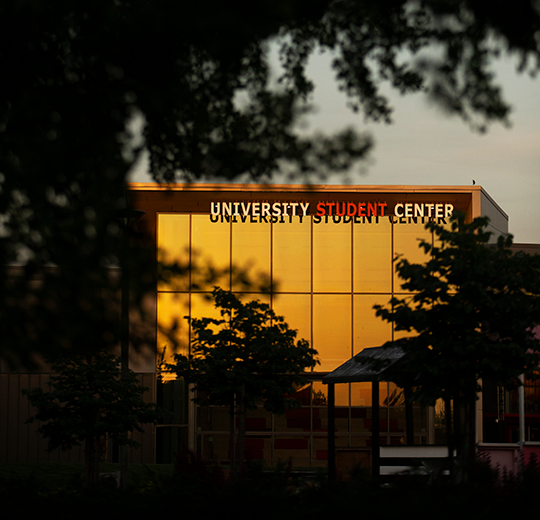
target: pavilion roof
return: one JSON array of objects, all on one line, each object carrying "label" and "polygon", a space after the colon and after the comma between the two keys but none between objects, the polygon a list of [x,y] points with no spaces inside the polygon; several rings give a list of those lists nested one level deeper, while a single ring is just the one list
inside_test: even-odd
[{"label": "pavilion roof", "polygon": [[330,373],[324,376],[322,380],[323,384],[354,382],[390,381],[389,376],[390,369],[395,370],[399,363],[403,362],[405,354],[401,346],[400,340],[380,347],[366,348]]}]

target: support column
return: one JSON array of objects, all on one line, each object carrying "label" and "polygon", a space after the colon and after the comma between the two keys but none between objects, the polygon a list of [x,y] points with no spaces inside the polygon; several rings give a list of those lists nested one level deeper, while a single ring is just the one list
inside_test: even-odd
[{"label": "support column", "polygon": [[328,386],[328,438],[328,476],[329,480],[335,480],[336,472],[335,434],[335,385],[331,382]]},{"label": "support column", "polygon": [[372,381],[372,477],[377,480],[380,475],[380,425],[379,394],[379,381]]},{"label": "support column", "polygon": [[406,445],[410,446],[414,445],[414,426],[413,405],[411,397],[411,388],[407,386],[404,389],[405,404],[406,426]]},{"label": "support column", "polygon": [[521,474],[523,474],[523,465],[524,461],[523,450],[525,442],[526,435],[525,426],[525,409],[524,386],[524,374],[519,375],[520,385],[518,388],[519,417],[519,447],[520,455],[519,466]]}]

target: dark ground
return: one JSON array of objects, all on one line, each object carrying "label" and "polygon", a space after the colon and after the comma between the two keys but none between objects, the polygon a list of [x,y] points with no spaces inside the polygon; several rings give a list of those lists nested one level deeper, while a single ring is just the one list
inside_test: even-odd
[{"label": "dark ground", "polygon": [[[504,477],[496,481],[492,473],[485,468],[475,472],[468,484],[428,483],[411,475],[392,484],[376,483],[360,471],[347,482],[328,482],[323,474],[298,477],[285,466],[277,469],[252,468],[233,483],[221,469],[205,461],[184,461],[175,468],[171,465],[130,465],[130,487],[119,491],[113,478],[104,478],[96,488],[89,490],[82,487],[82,464],[0,464],[0,504],[3,518],[33,518],[52,512],[59,519],[153,518],[157,515],[183,519],[231,516],[235,519],[270,519],[289,520],[344,518],[375,518],[379,520],[405,518],[446,520],[454,518],[483,520],[521,515],[538,516],[538,496],[540,489],[540,474],[534,467],[521,479]],[[107,473],[118,469],[113,465],[103,464],[101,471]]]}]

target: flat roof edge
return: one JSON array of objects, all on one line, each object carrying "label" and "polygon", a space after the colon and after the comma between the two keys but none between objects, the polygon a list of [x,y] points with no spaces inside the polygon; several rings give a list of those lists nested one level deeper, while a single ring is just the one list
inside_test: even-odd
[{"label": "flat roof edge", "polygon": [[306,191],[349,192],[389,192],[402,191],[422,193],[438,192],[471,193],[479,191],[485,195],[494,205],[498,206],[482,187],[478,185],[471,186],[455,185],[361,185],[295,184],[256,184],[234,183],[229,184],[211,183],[176,183],[172,184],[152,183],[127,183],[128,189],[134,191],[271,191],[293,192]]}]

